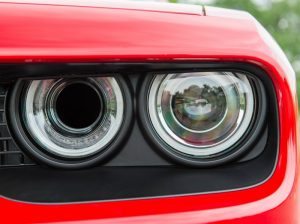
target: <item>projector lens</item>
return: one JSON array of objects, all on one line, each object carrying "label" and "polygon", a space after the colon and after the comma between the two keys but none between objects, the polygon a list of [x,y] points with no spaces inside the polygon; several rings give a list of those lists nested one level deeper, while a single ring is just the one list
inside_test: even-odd
[{"label": "projector lens", "polygon": [[170,146],[173,150],[195,158],[205,158],[219,155],[228,151],[228,149],[240,140],[247,130],[250,124],[254,111],[255,103],[253,91],[248,79],[244,74],[225,72],[195,72],[191,73],[185,73],[162,75],[158,75],[153,79],[148,96],[148,110],[150,119],[155,130],[162,140]]}]

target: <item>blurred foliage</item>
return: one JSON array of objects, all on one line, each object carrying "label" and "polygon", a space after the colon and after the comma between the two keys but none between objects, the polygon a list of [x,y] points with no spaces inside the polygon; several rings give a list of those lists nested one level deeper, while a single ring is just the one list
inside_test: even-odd
[{"label": "blurred foliage", "polygon": [[[297,75],[298,91],[298,98],[300,101],[300,0],[213,0],[209,1],[205,1],[206,5],[210,5],[227,8],[236,9],[247,11],[255,17],[271,34],[277,41],[286,54],[293,66],[295,70]],[[168,0],[171,2],[188,2],[188,0]],[[189,2],[195,3],[198,2],[194,0]]]}]

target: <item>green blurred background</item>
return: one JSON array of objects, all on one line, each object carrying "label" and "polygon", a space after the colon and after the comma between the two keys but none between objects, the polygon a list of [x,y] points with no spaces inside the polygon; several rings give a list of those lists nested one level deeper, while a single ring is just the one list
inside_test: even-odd
[{"label": "green blurred background", "polygon": [[196,4],[201,4],[214,6],[227,8],[236,9],[247,11],[253,15],[272,35],[276,40],[284,51],[289,59],[297,75],[297,80],[298,98],[300,101],[300,0],[155,0],[157,1],[166,2]]}]

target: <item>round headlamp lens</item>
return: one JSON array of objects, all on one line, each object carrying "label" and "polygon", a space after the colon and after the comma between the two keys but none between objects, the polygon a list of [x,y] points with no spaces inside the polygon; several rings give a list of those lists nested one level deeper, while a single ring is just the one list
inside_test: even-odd
[{"label": "round headlamp lens", "polygon": [[98,89],[86,82],[77,81],[77,82],[66,83],[66,81],[60,88],[56,88],[57,92],[51,94],[51,100],[50,106],[54,113],[50,115],[59,124],[68,128],[68,130],[77,129],[85,129],[94,125],[96,125],[96,123],[100,118],[104,110],[103,98],[101,93],[98,90]]},{"label": "round headlamp lens", "polygon": [[63,79],[33,80],[28,86],[25,93],[23,112],[25,127],[36,143],[40,145],[44,150],[62,157],[79,158],[89,156],[103,150],[112,140],[118,132],[123,121],[124,107],[122,92],[115,78],[111,77],[101,77],[97,78],[91,78],[75,80],[71,79]]},{"label": "round headlamp lens", "polygon": [[[176,90],[171,97],[171,107],[167,108],[168,106],[168,102],[162,100],[162,106],[165,113],[169,109],[171,113],[175,115],[175,121],[178,121],[182,127],[195,132],[204,132],[209,130],[213,128],[220,123],[226,115],[227,109],[227,103],[224,91],[223,90],[218,83],[203,76],[204,77],[198,77],[187,79],[180,83],[176,86]],[[167,94],[165,89],[163,95]],[[163,96],[163,100],[164,99],[168,98]]]},{"label": "round headlamp lens", "polygon": [[148,107],[150,118],[154,128],[161,138],[164,141],[176,151],[192,156],[200,157],[204,157],[216,155],[225,152],[239,140],[246,131],[251,121],[254,111],[254,97],[252,88],[246,76],[242,74],[235,74],[228,72],[197,72],[193,73],[184,73],[164,75],[159,75],[153,80],[149,94],[149,103]]}]

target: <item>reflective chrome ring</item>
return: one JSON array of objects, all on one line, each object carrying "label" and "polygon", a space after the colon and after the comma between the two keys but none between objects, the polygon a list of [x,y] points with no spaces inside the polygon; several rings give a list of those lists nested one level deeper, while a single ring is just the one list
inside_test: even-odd
[{"label": "reflective chrome ring", "polygon": [[[203,72],[195,73],[180,73],[184,76],[190,76],[193,78],[198,75],[200,76],[205,75],[209,77],[216,76],[220,84],[228,83],[232,83],[238,94],[240,106],[235,124],[232,125],[232,131],[219,141],[203,144],[194,144],[177,135],[166,120],[166,118],[163,113],[162,102],[164,88],[166,87],[166,83],[172,77],[176,76],[178,74],[157,75],[152,82],[148,95],[148,110],[150,119],[153,127],[162,140],[175,150],[181,153],[201,158],[202,157],[212,156],[224,152],[240,140],[247,130],[251,122],[253,116],[255,103],[253,91],[248,79],[245,75],[241,74],[232,75],[234,73]],[[220,126],[228,113],[227,108],[224,117],[214,126],[204,131],[195,131],[184,126],[175,119],[177,126],[194,135],[202,136],[207,135],[214,129]],[[176,88],[176,82],[169,84],[170,91]],[[225,94],[227,102],[229,101],[227,95]],[[174,114],[171,115],[175,118]]]},{"label": "reflective chrome ring", "polygon": [[[105,104],[105,110],[99,121],[98,117],[93,124],[86,128],[90,130],[82,129],[74,130],[60,124],[58,119],[52,117],[55,116],[55,109],[49,109],[49,105],[51,106],[55,100],[55,93],[53,96],[49,95],[53,86],[69,84],[69,80],[58,80],[54,79],[42,80],[35,80],[30,83],[25,93],[24,100],[24,107],[22,113],[26,129],[38,145],[47,151],[65,158],[80,158],[89,156],[101,151],[112,141],[120,129],[123,121],[124,111],[124,101],[121,89],[115,78],[111,77],[99,77],[95,78],[89,78],[84,82],[95,86],[97,84],[98,91],[102,91],[103,99],[103,104]],[[56,129],[61,127],[63,127],[61,132]],[[60,87],[56,90],[59,91]]]},{"label": "reflective chrome ring", "polygon": [[[67,80],[68,81],[61,80],[56,83],[53,86],[50,90],[46,97],[46,106],[45,110],[49,120],[51,121],[54,126],[57,126],[58,131],[62,131],[66,133],[67,134],[82,135],[87,134],[95,129],[96,126],[98,125],[103,113],[103,108],[104,106],[102,98],[102,94],[105,94],[105,90],[101,89],[101,85],[99,85],[92,79],[83,80],[79,79],[80,80],[71,80],[73,81]],[[101,110],[95,121],[93,123],[86,127],[80,128],[75,128],[71,127],[63,122],[60,118],[56,109],[57,98],[58,98],[60,94],[64,89],[70,85],[74,85],[72,84],[82,84],[87,86],[94,90],[97,95],[99,99],[99,103],[101,106]]]}]

